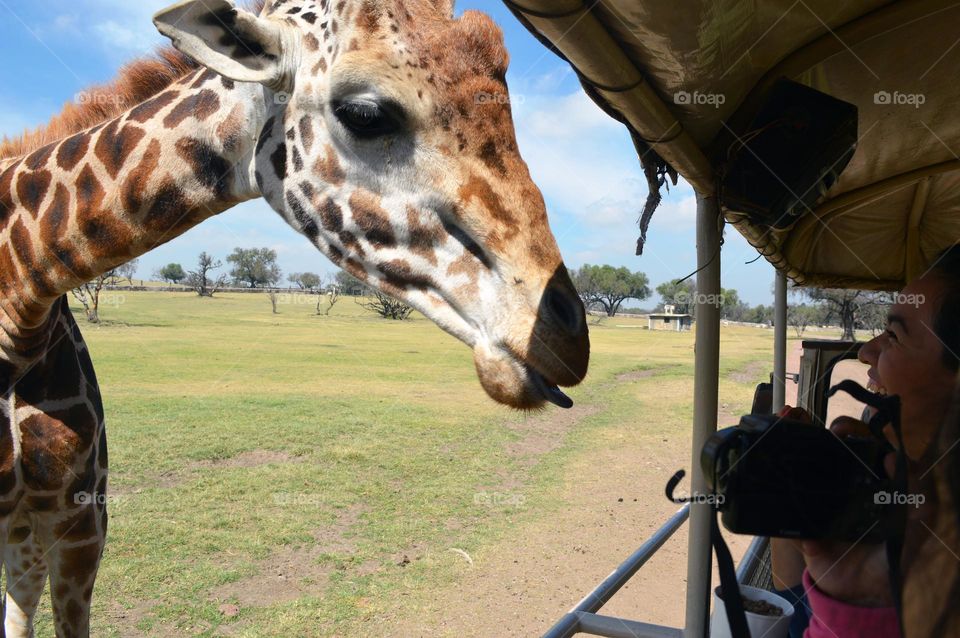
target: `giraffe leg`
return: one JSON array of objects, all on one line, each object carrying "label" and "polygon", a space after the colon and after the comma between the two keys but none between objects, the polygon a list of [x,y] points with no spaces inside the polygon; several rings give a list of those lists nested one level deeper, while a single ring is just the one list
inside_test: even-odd
[{"label": "giraffe leg", "polygon": [[34,616],[46,581],[47,569],[42,550],[36,536],[26,522],[22,521],[11,530],[4,552],[3,560],[6,572],[6,591],[4,625],[6,638],[30,638],[34,636],[33,626]]},{"label": "giraffe leg", "polygon": [[48,565],[53,612],[57,638],[89,638],[90,608],[95,580],[105,541],[106,512],[104,503],[87,503],[70,510],[52,515],[44,527],[43,544],[45,552],[45,561]]}]

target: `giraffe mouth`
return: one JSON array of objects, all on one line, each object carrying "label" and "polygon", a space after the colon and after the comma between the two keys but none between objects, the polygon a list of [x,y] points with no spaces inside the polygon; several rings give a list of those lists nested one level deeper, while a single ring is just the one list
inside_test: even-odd
[{"label": "giraffe mouth", "polygon": [[569,397],[555,384],[550,382],[540,373],[528,365],[526,365],[527,372],[534,385],[545,400],[561,408],[568,409],[573,406],[573,400]]}]

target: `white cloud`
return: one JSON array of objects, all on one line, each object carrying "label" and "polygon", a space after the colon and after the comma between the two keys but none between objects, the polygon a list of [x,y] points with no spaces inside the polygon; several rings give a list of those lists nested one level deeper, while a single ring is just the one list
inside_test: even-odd
[{"label": "white cloud", "polygon": [[152,23],[153,14],[170,4],[170,0],[95,0],[87,4],[84,14],[62,14],[57,16],[44,31],[58,31],[85,38],[101,47],[111,60],[117,62],[125,62],[132,56],[149,52],[165,41]]},{"label": "white cloud", "polygon": [[121,50],[127,52],[133,51],[138,52],[142,51],[145,39],[140,31],[123,26],[112,20],[107,21],[93,25],[92,29],[98,37],[98,41],[112,50]]}]

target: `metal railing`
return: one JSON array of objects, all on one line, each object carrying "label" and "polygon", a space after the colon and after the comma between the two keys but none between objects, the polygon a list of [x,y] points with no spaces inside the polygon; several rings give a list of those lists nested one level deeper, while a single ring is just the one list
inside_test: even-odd
[{"label": "metal railing", "polygon": [[[684,630],[598,614],[600,610],[655,554],[689,519],[690,507],[689,503],[680,510],[646,542],[610,574],[604,581],[585,597],[545,634],[542,638],[568,638],[577,634],[586,634],[611,638],[683,638]],[[744,555],[737,570],[738,582],[768,589],[772,584],[769,568],[769,540],[765,538],[755,538]]]},{"label": "metal railing", "polygon": [[630,579],[682,526],[689,519],[690,509],[689,503],[681,509],[645,543],[607,577],[601,584],[585,597],[550,630],[545,634],[543,638],[567,638],[578,633],[585,633],[613,638],[681,638],[683,634],[682,630],[611,617],[596,614]]}]

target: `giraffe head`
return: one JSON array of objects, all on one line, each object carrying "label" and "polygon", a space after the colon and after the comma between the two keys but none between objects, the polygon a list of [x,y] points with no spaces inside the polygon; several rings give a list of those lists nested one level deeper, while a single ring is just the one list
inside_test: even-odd
[{"label": "giraffe head", "polygon": [[548,224],[544,201],[518,152],[505,79],[507,56],[499,29],[487,16],[471,11],[455,21],[451,0],[273,0],[257,15],[235,7],[227,0],[186,0],[156,15],[155,24],[181,50],[225,78],[263,85],[264,112],[250,166],[260,195],[335,263],[370,285],[410,304],[471,347],[481,384],[492,398],[520,409],[537,407],[548,401],[567,407],[572,403],[557,387],[579,384],[587,371],[589,342],[583,305],[573,287]]}]

